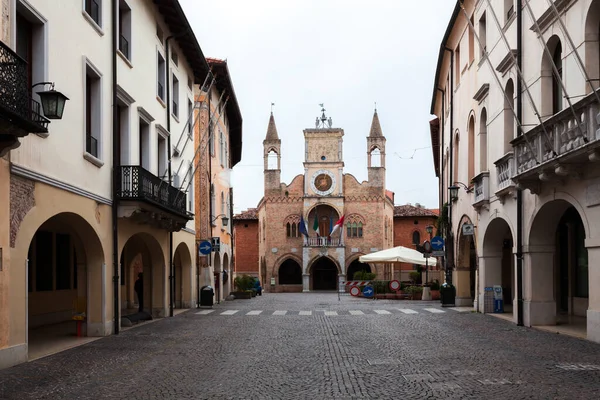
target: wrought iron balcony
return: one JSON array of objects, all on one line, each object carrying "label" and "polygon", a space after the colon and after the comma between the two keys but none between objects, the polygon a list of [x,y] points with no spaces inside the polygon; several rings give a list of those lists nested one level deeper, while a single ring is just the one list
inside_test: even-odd
[{"label": "wrought iron balcony", "polygon": [[188,220],[192,219],[193,215],[187,212],[186,205],[186,194],[153,174],[140,166],[121,166],[117,177],[118,181],[117,192],[117,197],[121,200],[141,201],[161,209],[167,212]]},{"label": "wrought iron balcony", "polygon": [[479,174],[472,179],[474,186],[474,196],[473,207],[479,208],[488,203],[489,203],[489,172],[486,171]]},{"label": "wrought iron balcony", "polygon": [[515,159],[515,170],[511,180],[522,187],[530,189],[534,193],[538,193],[541,182],[570,175],[577,176],[581,171],[581,166],[586,163],[600,160],[600,133],[598,121],[600,108],[593,93],[573,105],[573,110],[569,107],[545,121],[528,132],[513,140]]},{"label": "wrought iron balcony", "polygon": [[304,244],[305,247],[339,247],[344,245],[339,238],[317,237],[310,237],[305,239]]},{"label": "wrought iron balcony", "polygon": [[31,98],[31,89],[29,86],[27,62],[20,57],[0,40],[0,128],[4,134],[21,137],[27,136],[30,133],[46,133],[49,120],[42,115],[40,103]]}]

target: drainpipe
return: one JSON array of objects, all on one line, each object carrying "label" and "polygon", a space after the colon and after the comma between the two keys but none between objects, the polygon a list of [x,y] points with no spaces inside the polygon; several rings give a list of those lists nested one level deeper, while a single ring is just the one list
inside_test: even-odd
[{"label": "drainpipe", "polygon": [[[454,161],[453,142],[453,115],[454,71],[454,51],[448,47],[444,47],[444,50],[450,53],[450,99],[450,129],[449,155],[450,159],[449,170],[449,181],[453,182],[453,165]],[[452,223],[452,199],[448,196],[448,232],[446,245],[448,248],[446,263],[446,282],[452,285],[452,272],[454,268],[454,243]],[[448,190],[446,186],[443,190]]]},{"label": "drainpipe", "polygon": [[440,140],[439,148],[438,152],[440,157],[440,175],[438,179],[439,191],[439,210],[441,211],[443,208],[444,181],[443,164],[444,138],[444,128],[445,106],[444,102],[445,96],[445,91],[439,88],[436,89],[442,93],[442,109],[440,121],[440,128],[439,132],[440,136],[439,140]]},{"label": "drainpipe", "polygon": [[112,90],[113,97],[112,102],[112,134],[113,138],[112,159],[113,166],[112,213],[113,257],[113,268],[114,322],[114,334],[119,334],[119,320],[120,307],[119,300],[120,278],[120,264],[118,254],[119,250],[118,243],[118,196],[120,179],[119,175],[120,171],[120,137],[118,136],[119,128],[118,124],[117,91],[117,45],[118,41],[117,28],[118,19],[117,16],[119,1],[113,0],[112,21]]},{"label": "drainpipe", "polygon": [[[516,276],[517,280],[516,284],[517,288],[517,307],[518,319],[517,326],[524,326],[523,319],[523,237],[522,233],[523,229],[523,196],[522,189],[517,188],[517,252],[516,257],[517,267]],[[522,71],[522,0],[517,0],[516,21],[517,19],[517,61],[518,69]],[[517,79],[517,120],[522,122],[522,80]],[[519,136],[523,134],[520,124],[517,128]]]},{"label": "drainpipe", "polygon": [[[172,185],[171,152],[171,108],[170,89],[172,81],[170,75],[170,62],[169,43],[176,35],[171,35],[166,38],[165,45],[166,67],[166,100],[167,105],[166,110],[167,116],[166,120],[167,124],[167,130],[169,134],[167,138],[168,156],[168,177],[169,185]],[[174,276],[173,253],[173,233],[171,229],[169,232],[169,246],[168,244],[169,259],[169,316],[173,318],[174,308]],[[158,174],[163,174],[160,170]]]}]

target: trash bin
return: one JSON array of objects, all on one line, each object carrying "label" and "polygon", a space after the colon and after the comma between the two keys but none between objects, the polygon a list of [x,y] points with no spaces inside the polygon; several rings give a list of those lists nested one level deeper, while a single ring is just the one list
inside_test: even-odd
[{"label": "trash bin", "polygon": [[454,307],[455,305],[456,289],[452,284],[444,283],[440,288],[440,298],[442,307]]},{"label": "trash bin", "polygon": [[494,313],[503,313],[504,311],[503,304],[503,300],[501,299],[495,299],[494,302]]},{"label": "trash bin", "polygon": [[204,286],[201,288],[200,301],[200,306],[203,307],[208,307],[212,308],[213,304],[213,300],[214,292],[213,288],[210,286]]}]

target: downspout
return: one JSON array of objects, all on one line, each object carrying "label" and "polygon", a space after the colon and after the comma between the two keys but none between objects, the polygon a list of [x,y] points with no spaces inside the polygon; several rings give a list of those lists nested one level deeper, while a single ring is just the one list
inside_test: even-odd
[{"label": "downspout", "polygon": [[118,121],[117,94],[117,26],[118,20],[117,16],[119,0],[113,0],[112,21],[112,92],[113,96],[112,103],[112,138],[113,136],[112,157],[113,168],[112,209],[113,259],[113,283],[114,307],[113,311],[114,315],[114,334],[119,334],[119,324],[120,320],[119,316],[120,310],[119,298],[120,280],[120,274],[118,238],[118,196],[120,181],[120,137],[116,137],[119,131]]},{"label": "downspout", "polygon": [[440,121],[440,127],[439,131],[440,137],[438,140],[440,140],[439,149],[439,155],[440,165],[438,166],[440,175],[438,180],[439,190],[439,207],[440,213],[443,208],[443,199],[444,201],[443,193],[444,183],[443,162],[444,140],[444,128],[445,106],[444,102],[445,98],[445,91],[439,88],[436,89],[442,93],[442,109]]},{"label": "downspout", "polygon": [[[523,196],[522,189],[517,186],[517,252],[516,257],[517,267],[516,276],[517,280],[516,284],[517,288],[517,300],[518,310],[517,308],[518,319],[517,326],[524,326],[523,319],[523,237],[522,233],[523,229]],[[516,21],[517,19],[517,62],[518,70],[522,70],[522,0],[517,0]],[[522,80],[517,79],[517,120],[522,122]],[[519,137],[522,133],[521,126],[517,126],[517,133]]]},{"label": "downspout", "polygon": [[[210,234],[209,240],[212,240],[213,235],[212,216],[214,211],[213,208],[213,204],[212,200],[214,193],[212,182],[212,148],[214,145],[214,140],[212,122],[211,97],[212,88],[207,92],[208,108],[208,144],[207,148],[208,166],[209,200],[208,225]],[[214,252],[212,250],[208,257],[208,266],[209,280],[214,279],[214,271],[212,276],[210,276],[210,268],[213,264],[212,259]],[[218,288],[214,285],[213,292],[219,301],[219,296],[217,293]],[[212,147],[211,144],[211,139],[212,141]]]},{"label": "downspout", "polygon": [[[450,161],[449,168],[449,183],[453,184],[453,166],[454,162],[453,141],[453,109],[454,101],[453,103],[454,83],[454,51],[447,47],[443,49],[451,54],[450,63],[450,103],[449,101],[450,109],[449,111],[450,115],[450,125],[449,132],[450,130],[449,153]],[[446,245],[448,248],[446,263],[446,282],[452,285],[452,272],[454,268],[454,243],[452,223],[452,199],[448,197],[448,228],[447,241]],[[444,190],[448,190],[446,187]]]},{"label": "downspout", "polygon": [[[166,69],[166,100],[167,105],[166,109],[167,115],[166,121],[169,134],[167,138],[168,156],[168,175],[169,185],[172,185],[171,153],[171,108],[170,89],[171,85],[169,43],[175,36],[171,35],[166,38],[165,45]],[[169,316],[173,318],[174,308],[174,276],[173,253],[173,234],[172,230],[169,230],[169,243],[168,247],[169,255]],[[158,173],[162,175],[161,171]]]}]

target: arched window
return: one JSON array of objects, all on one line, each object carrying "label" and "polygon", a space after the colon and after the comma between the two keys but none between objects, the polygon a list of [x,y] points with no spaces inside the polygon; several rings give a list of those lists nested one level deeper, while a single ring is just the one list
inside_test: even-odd
[{"label": "arched window", "polygon": [[[588,11],[585,22],[585,49],[584,53],[585,59],[585,68],[591,80],[591,83],[594,88],[598,88],[600,81],[600,0],[594,0],[591,5]],[[592,89],[588,83],[586,86],[586,93],[591,93]]]},{"label": "arched window", "polygon": [[211,203],[210,210],[211,220],[213,220],[216,214],[216,197],[214,184],[211,184],[211,188],[210,186],[211,192]]},{"label": "arched window", "polygon": [[300,237],[299,225],[300,221],[300,216],[298,215],[291,215],[287,217],[286,217],[284,221],[284,225],[286,229],[286,236],[289,238],[293,238]]},{"label": "arched window", "polygon": [[556,45],[553,54],[553,62],[559,75],[553,70],[552,93],[552,102],[553,114],[559,113],[562,109],[562,100],[563,94],[562,90],[561,81],[563,77],[562,66],[562,47],[560,41]]},{"label": "arched window", "polygon": [[275,150],[271,150],[268,152],[267,159],[267,169],[270,170],[275,170],[279,169],[278,160],[278,154]]},{"label": "arched window", "polygon": [[487,171],[488,168],[487,163],[487,113],[485,107],[481,113],[480,121],[479,136],[479,172]]},{"label": "arched window", "polygon": [[287,237],[291,237],[291,223],[288,222],[286,225],[286,235]]},{"label": "arched window", "polygon": [[291,237],[298,237],[298,231],[297,227],[298,227],[296,223],[292,223],[291,228]]},{"label": "arched window", "polygon": [[370,162],[370,167],[381,167],[381,152],[379,148],[375,147],[371,152],[370,154],[371,164]]},{"label": "arched window", "polygon": [[459,150],[459,145],[460,143],[458,130],[456,131],[454,147],[453,151],[454,155],[453,164],[453,171],[452,182],[449,183],[453,184],[455,182],[459,181],[459,175],[458,171],[459,161],[458,163],[460,151]]},{"label": "arched window", "polygon": [[363,237],[363,231],[362,224],[360,221],[357,225],[357,236],[359,237]]},{"label": "arched window", "polygon": [[420,244],[420,232],[418,231],[414,231],[412,235],[412,243],[415,245]]},{"label": "arched window", "polygon": [[224,192],[221,192],[221,214],[224,214],[225,212],[225,199]]},{"label": "arched window", "polygon": [[347,218],[346,226],[347,232],[347,237],[356,238],[363,238],[363,230],[364,220],[360,215],[356,214],[350,214]]},{"label": "arched window", "polygon": [[511,142],[514,138],[514,128],[515,122],[513,110],[514,110],[514,85],[512,79],[509,79],[505,88],[506,96],[504,100],[504,140],[503,155],[511,151],[512,147]]},{"label": "arched window", "polygon": [[475,131],[474,133],[475,125],[475,121],[472,115],[469,120],[468,127],[468,182],[470,183],[475,176]]}]

